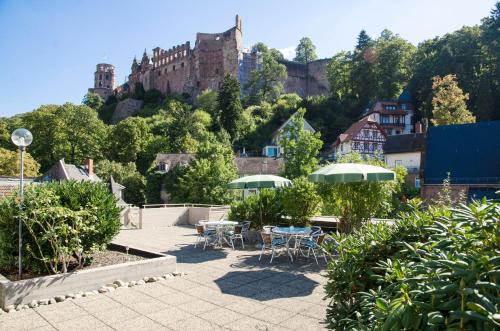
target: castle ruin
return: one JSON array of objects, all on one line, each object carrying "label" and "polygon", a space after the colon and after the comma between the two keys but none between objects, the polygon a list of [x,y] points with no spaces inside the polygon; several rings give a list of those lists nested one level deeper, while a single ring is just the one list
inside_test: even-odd
[{"label": "castle ruin", "polygon": [[[128,91],[133,93],[136,83],[141,83],[145,90],[156,89],[164,94],[175,93],[186,93],[194,97],[206,89],[217,90],[221,85],[226,74],[230,74],[238,79],[242,86],[249,80],[251,71],[259,68],[261,61],[259,54],[243,48],[242,29],[242,21],[239,15],[236,15],[234,27],[222,33],[197,33],[194,47],[192,49],[190,42],[175,46],[167,50],[159,47],[154,48],[149,56],[146,49],[139,63],[134,57],[127,84],[114,88],[114,66],[106,64],[98,64],[95,76],[94,88],[88,90],[98,94],[105,98],[114,93],[118,94]],[[326,67],[329,60],[318,60],[305,64],[289,61],[280,61],[287,67],[288,77],[284,83],[285,93],[298,93],[302,98],[310,95],[329,94],[328,82],[326,78]],[[101,80],[109,76],[110,80]]]}]

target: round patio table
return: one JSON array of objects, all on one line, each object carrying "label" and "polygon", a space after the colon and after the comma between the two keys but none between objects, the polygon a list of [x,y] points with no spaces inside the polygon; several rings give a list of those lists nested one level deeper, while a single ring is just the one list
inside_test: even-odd
[{"label": "round patio table", "polygon": [[229,246],[230,244],[227,240],[224,235],[224,231],[227,227],[232,226],[234,226],[238,224],[238,222],[232,221],[226,221],[223,220],[219,221],[199,221],[199,223],[205,226],[210,226],[215,227],[217,236],[217,241],[220,247],[224,246],[223,245],[223,241],[225,241]]},{"label": "round patio table", "polygon": [[312,231],[310,227],[297,227],[291,226],[289,227],[274,227],[272,230],[273,233],[281,235],[287,238],[286,242],[286,246],[287,252],[292,262],[293,262],[293,257],[290,251],[290,242],[293,237],[295,239],[295,243],[294,252],[296,252],[298,243],[300,238],[309,235]]}]

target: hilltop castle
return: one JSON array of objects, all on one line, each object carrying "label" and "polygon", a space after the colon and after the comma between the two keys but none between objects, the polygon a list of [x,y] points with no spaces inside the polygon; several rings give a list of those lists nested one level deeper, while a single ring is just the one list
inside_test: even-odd
[{"label": "hilltop castle", "polygon": [[[236,14],[235,26],[223,33],[197,33],[195,45],[192,49],[189,41],[166,50],[159,47],[154,48],[149,56],[145,50],[139,63],[135,57],[132,63],[131,72],[126,83],[120,86],[115,86],[114,66],[102,63],[97,65],[94,77],[94,87],[88,90],[100,95],[105,99],[112,94],[117,94],[134,91],[136,83],[142,83],[145,90],[156,89],[165,94],[170,93],[187,93],[194,97],[206,89],[218,90],[226,74],[230,74],[237,78],[243,86],[248,80],[252,71],[259,68],[261,64],[261,58],[259,54],[243,48],[242,23],[240,16]],[[290,61],[281,61],[287,67],[288,77],[284,83],[285,93],[296,93],[303,97],[311,95],[328,94],[329,88],[326,76],[326,67],[329,61],[325,59],[311,62],[306,64]]]}]

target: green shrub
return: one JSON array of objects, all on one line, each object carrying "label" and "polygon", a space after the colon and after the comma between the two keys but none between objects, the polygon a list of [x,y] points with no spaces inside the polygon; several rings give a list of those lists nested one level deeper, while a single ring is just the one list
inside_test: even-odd
[{"label": "green shrub", "polygon": [[51,273],[66,272],[70,262],[75,261],[80,268],[92,253],[105,247],[119,231],[120,225],[119,215],[120,211],[116,205],[116,201],[105,184],[99,183],[67,181],[69,182],[56,182],[33,185],[26,188],[23,207],[20,211],[19,198],[15,195],[0,202],[0,268],[5,270],[17,266],[18,238],[18,216],[23,220],[23,266],[32,272],[39,273],[46,271]]},{"label": "green shrub", "polygon": [[282,222],[283,207],[280,190],[270,189],[261,189],[259,193],[248,197],[241,201],[236,201],[231,204],[231,208],[229,214],[229,219],[240,222],[243,221],[251,221],[252,223],[251,227],[258,230],[263,228],[261,227],[265,225],[276,225]]},{"label": "green shrub", "polygon": [[282,200],[284,210],[284,214],[290,217],[289,221],[290,225],[303,226],[308,225],[311,217],[318,214],[321,210],[322,200],[320,196],[318,195],[315,184],[309,181],[304,177],[300,177],[293,180],[293,185],[283,189]]},{"label": "green shrub", "polygon": [[493,330],[500,325],[498,310],[500,288],[498,280],[500,269],[499,247],[500,229],[498,220],[500,215],[500,203],[482,202],[468,206],[462,205],[457,209],[431,208],[422,212],[415,208],[394,225],[384,224],[367,224],[351,235],[334,235],[333,247],[339,254],[338,260],[329,265],[329,279],[326,289],[330,302],[327,314],[329,328],[341,330],[351,329],[362,330],[374,329],[391,330],[449,330]]}]

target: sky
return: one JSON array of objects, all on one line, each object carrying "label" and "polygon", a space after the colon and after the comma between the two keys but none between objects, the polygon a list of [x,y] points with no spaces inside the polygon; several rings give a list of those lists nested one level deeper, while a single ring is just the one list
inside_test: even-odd
[{"label": "sky", "polygon": [[60,1],[56,0],[0,0],[0,117],[28,112],[43,104],[80,103],[88,88],[93,86],[93,74],[97,63],[106,62],[116,66],[116,84],[122,84],[129,73],[133,57],[141,57],[145,47],[149,52],[156,47],[167,48],[190,41],[194,47],[196,32],[222,32],[234,26],[236,13],[242,17],[243,43],[249,47],[257,42],[263,42],[272,47],[282,50],[286,57],[292,58],[298,41],[305,36],[310,37],[316,46],[318,57],[323,58],[330,57],[338,51],[353,49],[359,31],[365,29],[371,37],[377,37],[383,29],[387,28],[416,45],[422,41],[454,31],[462,27],[479,24],[482,18],[488,16],[496,0],[299,0],[257,0],[247,1],[233,0],[191,1],[71,0]]}]

